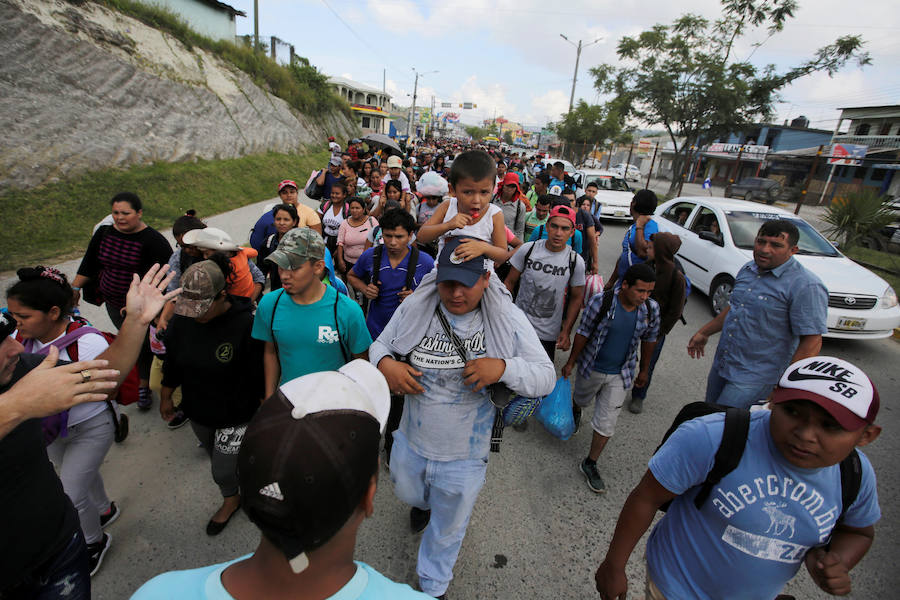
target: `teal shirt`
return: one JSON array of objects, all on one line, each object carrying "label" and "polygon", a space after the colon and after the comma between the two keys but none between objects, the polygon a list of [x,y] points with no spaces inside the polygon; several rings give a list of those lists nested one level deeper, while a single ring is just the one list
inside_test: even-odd
[{"label": "teal shirt", "polygon": [[[337,293],[333,287],[327,285],[323,298],[317,302],[307,305],[297,304],[283,291],[266,294],[259,303],[251,334],[256,339],[276,343],[281,367],[281,376],[279,385],[310,373],[338,369],[346,363],[341,348],[341,343],[348,357],[365,352],[372,342],[361,308],[358,304],[345,295]],[[277,301],[274,321],[271,314]],[[335,319],[335,304],[337,300],[337,325]]]}]

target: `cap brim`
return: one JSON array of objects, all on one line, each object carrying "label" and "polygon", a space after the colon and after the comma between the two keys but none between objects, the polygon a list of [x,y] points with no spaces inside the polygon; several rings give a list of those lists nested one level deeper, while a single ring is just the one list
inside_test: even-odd
[{"label": "cap brim", "polygon": [[459,282],[468,287],[473,287],[483,275],[472,271],[472,270],[450,265],[441,265],[437,271],[436,282],[454,281]]},{"label": "cap brim", "polygon": [[286,252],[279,250],[277,250],[264,259],[271,262],[282,269],[291,270],[297,269],[310,259],[309,257],[302,257],[293,253]]},{"label": "cap brim", "polygon": [[189,299],[181,295],[176,299],[175,304],[174,313],[178,315],[190,318],[198,318],[206,313],[213,302],[215,298],[201,299]]},{"label": "cap brim", "polygon": [[811,391],[792,388],[775,387],[770,401],[773,405],[793,400],[807,400],[821,407],[827,412],[847,431],[857,431],[870,423],[865,419],[860,417],[844,406]]}]

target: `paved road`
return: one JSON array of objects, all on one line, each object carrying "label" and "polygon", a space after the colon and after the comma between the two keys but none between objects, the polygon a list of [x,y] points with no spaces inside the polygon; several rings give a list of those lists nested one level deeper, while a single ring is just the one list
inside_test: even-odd
[{"label": "paved road", "polygon": [[[568,599],[597,597],[592,584],[593,572],[604,553],[623,502],[646,468],[646,462],[680,405],[702,398],[711,357],[691,361],[684,349],[691,334],[710,317],[705,298],[695,292],[686,305],[687,327],[678,325],[669,338],[642,415],[622,412],[617,432],[599,462],[609,491],[599,496],[588,490],[577,467],[590,442],[590,428],[584,428],[566,443],[555,439],[534,422],[525,434],[507,430],[500,455],[492,455],[486,482],[474,512],[450,588],[451,597],[470,599]],[[126,443],[113,447],[102,470],[109,493],[122,507],[122,517],[108,529],[115,539],[102,569],[94,579],[94,599],[124,599],[145,580],[165,570],[190,568],[222,561],[253,551],[259,537],[243,512],[216,539],[205,536],[205,524],[220,502],[207,460],[188,427],[168,432],[155,409],[145,414],[130,406],[131,433]],[[880,420],[886,432],[867,452],[879,475],[883,516],[872,551],[854,572],[854,598],[889,598],[900,586],[896,562],[897,541],[900,537],[900,510],[893,501],[900,498],[898,470],[900,412],[891,405],[900,394],[900,344],[890,339],[872,342],[826,341],[825,350],[863,366],[878,385],[883,402]],[[397,580],[415,583],[415,559],[419,537],[408,533],[408,508],[394,498],[387,472],[382,472],[374,516],[361,529],[357,556]],[[244,238],[263,203],[208,220],[230,230],[237,240]],[[601,264],[613,265],[624,227],[609,223],[600,245]],[[803,572],[785,590],[799,598],[825,597]],[[638,599],[643,588],[642,541],[628,566],[629,579]],[[559,367],[566,357],[556,359]]]}]

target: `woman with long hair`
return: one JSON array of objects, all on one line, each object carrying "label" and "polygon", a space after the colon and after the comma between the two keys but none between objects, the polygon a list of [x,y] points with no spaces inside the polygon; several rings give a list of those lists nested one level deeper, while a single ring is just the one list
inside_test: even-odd
[{"label": "woman with long hair", "polygon": [[270,291],[279,290],[282,286],[277,269],[272,262],[264,260],[277,249],[278,244],[285,233],[299,225],[299,215],[296,207],[290,204],[282,204],[273,207],[274,221],[276,231],[267,238],[257,257],[257,264],[262,272],[269,278],[270,286]]},{"label": "woman with long hair", "polygon": [[[44,420],[43,426],[48,455],[58,470],[64,490],[75,506],[88,549],[91,575],[96,573],[111,543],[111,536],[101,529],[119,517],[119,509],[107,496],[100,468],[114,439],[116,418],[114,404],[102,400],[75,405],[67,411]],[[7,303],[10,314],[16,319],[18,330],[17,337],[29,353],[46,353],[51,345],[59,347],[59,359],[73,362],[93,359],[109,347],[106,338],[81,319],[72,318],[73,290],[64,274],[53,268],[39,266],[17,270],[19,280],[7,290]]]},{"label": "woman with long hair", "polygon": [[378,222],[374,217],[367,215],[364,201],[357,197],[352,197],[348,200],[349,210],[349,217],[341,223],[338,234],[337,249],[337,268],[340,273],[345,274],[351,269],[366,248],[367,237],[370,231],[377,227]]}]

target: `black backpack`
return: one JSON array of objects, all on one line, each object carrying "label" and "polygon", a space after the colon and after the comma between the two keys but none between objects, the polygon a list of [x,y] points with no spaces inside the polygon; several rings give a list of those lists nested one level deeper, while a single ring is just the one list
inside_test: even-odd
[{"label": "black backpack", "polygon": [[[414,244],[409,249],[408,263],[404,288],[408,290],[412,290],[419,256],[419,248]],[[384,251],[384,245],[380,244],[373,249],[373,263],[372,270],[366,281],[367,284],[372,283],[380,287],[381,283],[378,277]]]},{"label": "black backpack", "polygon": [[[656,450],[658,450],[679,426],[686,421],[709,414],[724,412],[725,416],[722,439],[715,455],[714,463],[693,501],[698,510],[708,498],[713,488],[725,476],[736,468],[740,462],[745,448],[749,432],[750,418],[750,410],[702,402],[694,402],[683,406],[674,419]],[[840,522],[849,507],[856,500],[861,486],[862,470],[859,456],[856,449],[840,463],[841,491],[842,509],[836,523]],[[659,509],[664,512],[668,509],[670,502],[666,502]]]}]

